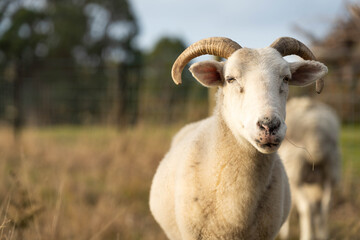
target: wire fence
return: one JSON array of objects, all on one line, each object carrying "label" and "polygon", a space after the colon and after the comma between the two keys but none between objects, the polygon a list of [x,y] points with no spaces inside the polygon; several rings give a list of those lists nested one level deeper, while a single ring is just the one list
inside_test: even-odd
[{"label": "wire fence", "polygon": [[[59,65],[53,75],[47,72],[45,76],[37,77],[25,76],[22,80],[18,96],[16,96],[16,86],[14,78],[7,78],[4,73],[0,80],[0,122],[11,124],[20,117],[23,125],[38,126],[60,124],[96,124],[131,125],[141,122],[175,123],[181,121],[192,121],[207,116],[208,112],[207,101],[207,92],[194,81],[188,81],[187,86],[173,86],[171,78],[158,80],[159,84],[153,84],[144,78],[140,78],[136,84],[132,78],[126,78],[118,74],[116,67],[112,66],[105,68],[100,72],[94,73],[79,74],[73,73],[60,79],[56,76],[56,72],[69,71],[66,66]],[[130,81],[124,88],[122,81]]]},{"label": "wire fence", "polygon": [[[193,121],[206,117],[209,113],[208,92],[193,79],[186,79],[185,86],[176,86],[171,82],[170,73],[168,79],[157,79],[155,84],[153,79],[146,79],[145,74],[137,80],[137,84],[127,84],[126,89],[121,89],[122,81],[135,81],[131,78],[123,78],[114,66],[106,67],[101,72],[77,73],[81,71],[60,63],[53,74],[47,71],[40,76],[25,76],[22,80],[19,99],[16,99],[16,93],[14,79],[7,77],[5,73],[0,79],[0,119],[2,123],[12,124],[20,114],[22,124],[28,125],[79,124],[111,124],[124,126],[147,122],[164,124]],[[336,81],[330,76],[326,81],[325,89],[322,94],[314,97],[333,107],[343,122],[348,123],[356,123],[360,121],[360,83],[354,88],[349,87],[346,82]],[[290,96],[303,95],[314,95],[314,86],[303,89],[291,91]],[[69,71],[70,68],[74,72],[60,77],[55,75],[60,72]],[[18,107],[16,101],[20,101]]]}]

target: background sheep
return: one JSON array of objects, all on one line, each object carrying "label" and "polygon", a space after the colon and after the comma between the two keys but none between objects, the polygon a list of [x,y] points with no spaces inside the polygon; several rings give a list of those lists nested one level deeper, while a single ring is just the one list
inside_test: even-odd
[{"label": "background sheep", "polygon": [[[313,100],[307,97],[293,98],[287,104],[287,111],[288,115],[286,121],[288,128],[286,136],[288,140],[284,142],[279,150],[279,153],[284,164],[290,181],[293,206],[299,211],[300,221],[301,240],[328,239],[327,221],[332,189],[339,179],[340,171],[340,153],[338,141],[339,135],[339,123],[336,115],[329,107],[322,103]],[[283,239],[288,239],[289,235],[289,218],[281,231],[281,235]]]},{"label": "background sheep", "polygon": [[290,195],[286,173],[276,151],[285,135],[285,108],[288,91],[288,84],[299,85],[307,85],[317,80],[317,90],[321,91],[322,83],[319,79],[327,73],[327,67],[317,61],[304,61],[293,63],[286,62],[282,56],[296,54],[306,59],[314,59],[313,55],[307,47],[295,39],[287,38],[280,38],[269,47],[261,49],[252,49],[242,48],[230,39],[222,38],[210,38],[194,43],[179,56],[173,67],[173,78],[176,83],[181,83],[181,73],[184,67],[192,58],[205,54],[210,54],[229,59],[224,63],[213,61],[206,61],[193,64],[190,69],[194,77],[203,85],[209,87],[219,87],[216,107],[213,116],[201,121],[187,125],[175,136],[170,149],[160,164],[153,180],[150,195],[150,208],[155,218],[170,239],[274,239],[288,214],[290,205]]}]

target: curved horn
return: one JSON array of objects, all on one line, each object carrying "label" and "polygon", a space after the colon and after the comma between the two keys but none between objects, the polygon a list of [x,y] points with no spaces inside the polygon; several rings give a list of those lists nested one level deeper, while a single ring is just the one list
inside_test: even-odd
[{"label": "curved horn", "polygon": [[182,52],[176,60],[173,65],[172,70],[172,75],[173,81],[177,84],[181,84],[181,74],[186,64],[196,57],[207,54],[218,56],[224,58],[228,58],[232,53],[241,48],[241,46],[232,40],[228,38],[220,37],[210,37],[212,38],[207,38],[196,42],[191,45]]},{"label": "curved horn", "polygon": [[[286,56],[294,54],[297,55],[306,60],[316,60],[316,58],[309,48],[301,42],[293,38],[287,37],[281,37],[274,41],[270,46],[271,47],[277,50],[283,57]],[[319,94],[322,90],[324,86],[324,80],[321,78],[316,81],[316,92]]]}]

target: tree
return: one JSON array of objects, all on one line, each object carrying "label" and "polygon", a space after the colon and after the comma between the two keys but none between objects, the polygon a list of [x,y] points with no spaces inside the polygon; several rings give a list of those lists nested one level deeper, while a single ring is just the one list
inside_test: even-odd
[{"label": "tree", "polygon": [[[0,40],[0,53],[1,57],[0,68],[5,77],[2,81],[6,80],[13,83],[12,90],[13,91],[12,98],[13,110],[14,108],[12,119],[14,127],[15,133],[18,132],[23,123],[22,93],[24,82],[24,78],[29,75],[30,69],[35,68],[38,63],[36,58],[41,57],[39,53],[39,49],[47,37],[47,33],[38,30],[38,25],[46,19],[46,15],[35,10],[22,7],[19,1],[5,1],[1,7],[1,22],[10,25],[2,34]],[[14,73],[9,75],[4,74],[5,71]]]},{"label": "tree", "polygon": [[151,52],[146,55],[145,66],[145,74],[146,78],[143,88],[147,90],[142,93],[143,98],[142,103],[147,105],[143,107],[143,111],[157,112],[156,113],[158,117],[156,121],[162,121],[166,123],[176,122],[179,118],[184,119],[187,117],[188,111],[188,103],[191,102],[193,110],[195,105],[203,100],[207,101],[206,89],[191,78],[187,67],[184,69],[183,74],[184,81],[180,86],[176,86],[171,79],[171,69],[174,62],[185,48],[185,44],[180,39],[167,37],[162,37],[155,45]]},{"label": "tree", "polygon": [[[129,76],[123,72],[140,72],[141,64],[141,56],[133,43],[138,31],[136,20],[127,0],[86,0],[82,1],[68,0],[59,1],[49,0],[40,5],[36,4],[36,1],[11,0],[0,3],[1,12],[0,25],[8,25],[0,35],[0,66],[2,73],[15,72],[11,86],[14,90],[14,106],[17,113],[14,121],[15,129],[21,125],[22,120],[23,105],[27,103],[26,116],[36,115],[39,122],[44,123],[82,123],[86,118],[99,119],[105,113],[104,106],[108,107],[108,103],[100,100],[105,99],[109,91],[107,89],[114,87],[109,80],[108,69],[115,67],[117,71],[116,80],[117,98],[111,98],[115,102],[121,102],[126,109],[130,104],[125,103],[126,99],[122,93],[127,91],[119,88],[124,85],[126,90],[129,86]],[[119,111],[119,118],[130,111]],[[5,79],[1,79],[0,84],[5,85]],[[139,79],[130,80],[138,84]],[[32,110],[36,114],[30,114]],[[26,87],[26,91],[21,90]]]},{"label": "tree", "polygon": [[327,78],[325,92],[320,97],[325,101],[330,104],[336,109],[343,121],[354,122],[360,121],[360,114],[356,114],[360,112],[360,100],[359,96],[360,92],[360,86],[359,82],[360,72],[360,52],[358,51],[360,47],[360,5],[354,3],[348,5],[346,15],[339,18],[337,20],[334,24],[331,31],[322,39],[315,41],[314,44],[319,60],[324,62],[329,68],[329,75]]}]

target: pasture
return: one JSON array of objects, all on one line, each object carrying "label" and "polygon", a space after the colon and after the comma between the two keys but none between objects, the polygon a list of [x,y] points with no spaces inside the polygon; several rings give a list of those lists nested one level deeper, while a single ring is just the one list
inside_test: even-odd
[{"label": "pasture", "polygon": [[[148,197],[151,181],[158,164],[169,147],[172,136],[181,126],[171,126],[141,125],[134,128],[121,130],[110,127],[81,126],[81,127],[68,126],[33,128],[25,129],[18,139],[14,139],[10,128],[4,126],[0,127],[0,239],[112,239],[133,240],[137,239],[154,240],[167,239],[150,214],[148,207]],[[334,195],[330,218],[330,231],[331,239],[356,240],[360,235],[360,215],[358,210],[360,205],[360,125],[348,125],[342,127],[341,142],[343,166],[341,183]],[[296,235],[298,227],[293,224],[292,229]]]}]

